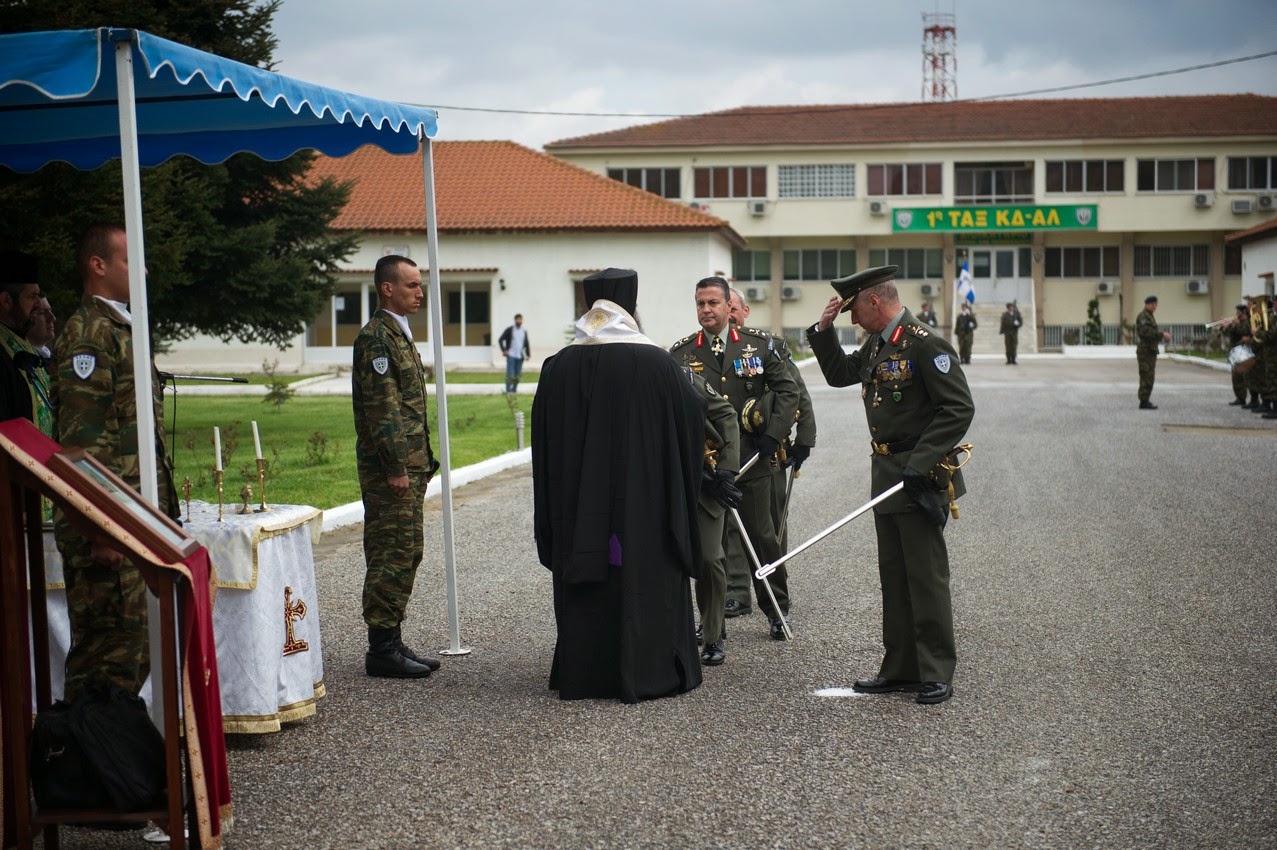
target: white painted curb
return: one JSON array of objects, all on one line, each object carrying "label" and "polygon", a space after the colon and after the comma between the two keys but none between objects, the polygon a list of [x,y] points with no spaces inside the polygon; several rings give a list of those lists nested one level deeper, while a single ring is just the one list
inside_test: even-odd
[{"label": "white painted curb", "polygon": [[[453,471],[450,476],[450,482],[454,491],[459,487],[509,468],[531,463],[531,447],[522,450],[506,453]],[[322,530],[328,531],[345,526],[362,523],[364,518],[363,502],[358,501],[323,511]],[[426,499],[440,496],[442,491],[442,475],[437,475],[431,482],[426,493]]]}]

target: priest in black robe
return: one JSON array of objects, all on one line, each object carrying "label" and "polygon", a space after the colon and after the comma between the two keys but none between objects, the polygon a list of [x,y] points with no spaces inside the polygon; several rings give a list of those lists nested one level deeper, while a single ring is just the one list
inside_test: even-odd
[{"label": "priest in black robe", "polygon": [[636,321],[637,274],[629,270],[607,269],[583,282],[588,312],[577,322],[574,342],[543,364],[532,409],[532,453],[535,507],[535,534],[540,562],[552,571],[557,640],[549,685],[562,699],[617,698],[627,703],[690,691],[702,682],[689,579],[701,577],[697,506],[703,458],[705,410],[672,355],[643,335]]}]

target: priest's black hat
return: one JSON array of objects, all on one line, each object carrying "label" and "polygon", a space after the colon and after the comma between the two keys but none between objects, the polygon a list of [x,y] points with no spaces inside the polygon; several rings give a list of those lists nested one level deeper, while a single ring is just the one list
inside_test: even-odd
[{"label": "priest's black hat", "polygon": [[33,284],[38,282],[38,262],[33,255],[18,250],[5,250],[0,253],[0,285],[27,284]]},{"label": "priest's black hat", "polygon": [[583,292],[587,308],[592,306],[597,300],[605,299],[614,302],[633,316],[637,303],[637,273],[633,270],[612,268],[608,268],[584,279],[583,284]]},{"label": "priest's black hat", "polygon": [[845,312],[849,310],[855,297],[863,290],[894,279],[898,266],[894,265],[888,265],[866,269],[848,276],[831,281],[833,287],[843,299],[840,312]]}]

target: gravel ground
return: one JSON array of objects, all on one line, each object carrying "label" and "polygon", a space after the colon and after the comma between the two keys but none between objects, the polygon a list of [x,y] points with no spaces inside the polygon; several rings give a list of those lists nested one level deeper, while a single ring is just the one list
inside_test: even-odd
[{"label": "gravel ground", "polygon": [[[317,715],[271,735],[228,738],[236,820],[226,848],[721,848],[749,847],[818,848],[1249,848],[1277,846],[1277,730],[1271,684],[1277,680],[1277,606],[1271,545],[1277,424],[1230,406],[1227,374],[1162,360],[1152,411],[1137,411],[1135,362],[1027,359],[1017,368],[982,359],[967,369],[978,407],[962,517],[949,528],[959,660],[954,699],[940,706],[917,706],[907,695],[824,697],[815,694],[877,671],[881,614],[871,520],[859,519],[796,560],[790,572],[795,642],[771,642],[760,614],[728,621],[727,662],[690,695],[631,706],[610,702],[563,702],[545,688],[554,637],[549,574],[535,561],[529,468],[510,470],[457,491],[454,511],[463,643],[474,648],[425,682],[394,682],[365,678],[358,600],[363,568],[358,528],[328,534],[316,552],[327,690]],[[790,540],[801,542],[868,499],[868,439],[858,391],[828,389],[814,370],[808,373],[820,430],[819,444],[794,490]],[[427,557],[404,633],[417,648],[447,645],[441,561]],[[63,829],[63,847],[143,847],[137,835]],[[428,506],[427,550],[441,550],[438,500]]]}]

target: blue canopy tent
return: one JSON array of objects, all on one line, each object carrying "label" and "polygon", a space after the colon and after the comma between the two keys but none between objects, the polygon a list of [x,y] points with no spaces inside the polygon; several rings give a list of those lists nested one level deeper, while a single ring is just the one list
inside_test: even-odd
[{"label": "blue canopy tent", "polygon": [[[101,29],[0,35],[0,163],[22,173],[59,160],[80,169],[93,169],[117,157],[122,163],[130,272],[130,303],[135,327],[149,327],[139,170],[184,154],[205,163],[218,163],[241,151],[278,161],[306,148],[339,157],[370,143],[396,155],[422,151],[434,363],[443,364],[443,337],[431,140],[437,133],[437,111],[368,98],[299,81],[131,29]],[[450,654],[464,653],[460,645],[455,569],[445,369],[435,369],[441,459],[445,562],[451,643]],[[157,499],[153,409],[145,402],[152,395],[150,334],[134,334],[139,451],[144,496],[154,504]]]}]

